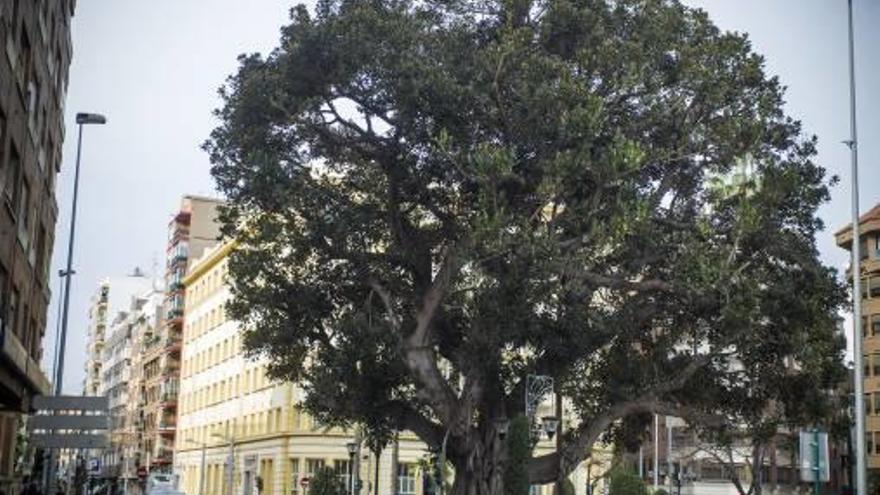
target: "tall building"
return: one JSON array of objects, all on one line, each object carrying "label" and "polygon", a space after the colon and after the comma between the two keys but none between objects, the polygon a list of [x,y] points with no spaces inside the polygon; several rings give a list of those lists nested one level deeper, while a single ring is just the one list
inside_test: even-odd
[{"label": "tall building", "polygon": [[[110,403],[112,419],[111,429],[121,430],[117,423],[124,420],[124,413],[129,394],[128,387],[130,370],[131,339],[127,334],[127,316],[137,304],[138,299],[153,290],[154,280],[136,268],[131,275],[107,278],[100,282],[92,298],[89,313],[87,352],[85,364],[84,395],[107,395]],[[100,476],[106,478],[113,478],[118,475],[115,469],[105,461],[113,459],[105,456],[106,452],[96,450],[89,453],[90,458],[103,460]]]},{"label": "tall building", "polygon": [[[149,287],[132,296],[128,307],[116,313],[112,317],[103,353],[104,363],[99,395],[108,397],[110,417],[110,448],[101,452],[102,464],[106,477],[128,487],[136,487],[138,476],[139,451],[142,443],[140,432],[142,417],[139,406],[143,393],[141,362],[139,354],[145,343],[151,342],[159,327],[164,294],[161,285],[149,279]],[[126,489],[124,493],[131,493],[132,489]]]},{"label": "tall building", "polygon": [[0,4],[0,38],[5,48],[0,56],[0,199],[6,207],[0,208],[0,491],[13,492],[22,475],[31,468],[26,465],[15,465],[17,459],[25,459],[24,442],[18,440],[24,412],[28,413],[32,396],[49,392],[49,382],[40,368],[47,307],[50,299],[49,270],[58,208],[55,198],[56,175],[61,167],[61,147],[64,137],[63,114],[71,55],[70,26],[76,0],[3,0]]},{"label": "tall building", "polygon": [[[867,467],[871,469],[880,469],[880,203],[862,215],[859,220],[861,272],[861,305],[862,347],[864,363],[864,378],[863,382],[865,398]],[[853,246],[853,234],[852,225],[848,225],[835,233],[836,241],[839,246],[851,251]],[[852,279],[852,267],[846,271],[848,280]]]},{"label": "tall building", "polygon": [[144,396],[143,405],[144,419],[143,423],[144,439],[141,457],[146,471],[170,472],[174,450],[177,419],[177,398],[179,387],[180,359],[184,317],[184,303],[185,291],[183,279],[192,260],[200,256],[205,250],[219,242],[219,225],[217,221],[217,207],[222,203],[215,199],[186,195],[182,200],[180,209],[169,223],[166,256],[164,319],[161,332],[155,343],[146,347],[142,355],[143,363]]}]

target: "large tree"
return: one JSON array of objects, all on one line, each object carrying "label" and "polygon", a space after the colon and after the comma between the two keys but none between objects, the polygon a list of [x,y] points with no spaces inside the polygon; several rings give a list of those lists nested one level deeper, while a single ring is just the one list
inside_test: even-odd
[{"label": "large tree", "polygon": [[[506,447],[497,434],[498,419],[523,415],[523,382],[528,374],[553,375],[572,419],[559,452],[531,459],[528,469],[531,484],[559,481],[589,455],[594,443],[633,416],[654,410],[699,419],[742,410],[733,398],[792,367],[833,363],[841,354],[833,317],[843,298],[833,272],[819,263],[813,236],[821,227],[815,210],[829,195],[823,169],[814,163],[815,141],[783,113],[783,90],[743,35],[720,32],[703,13],[671,0],[323,0],[312,12],[296,7],[276,49],[268,56],[241,56],[240,67],[221,92],[220,124],[207,143],[217,184],[230,201],[223,214],[226,234],[238,240],[230,271],[234,297],[228,311],[246,327],[245,344],[252,352],[268,356],[272,376],[304,383],[308,410],[326,424],[361,424],[379,444],[397,429],[410,430],[435,449],[447,438],[448,458],[455,468],[455,494],[502,494]],[[734,173],[746,161],[748,174]]]}]

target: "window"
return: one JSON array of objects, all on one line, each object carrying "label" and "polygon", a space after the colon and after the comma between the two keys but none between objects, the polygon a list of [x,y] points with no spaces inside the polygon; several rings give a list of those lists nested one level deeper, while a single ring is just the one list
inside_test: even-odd
[{"label": "window", "polygon": [[880,376],[880,354],[874,354],[872,355],[873,367],[873,375],[876,376]]},{"label": "window", "polygon": [[873,395],[874,401],[873,406],[875,413],[880,411],[880,393],[876,393],[874,394]]},{"label": "window", "polygon": [[877,314],[872,316],[872,322],[871,327],[872,335],[880,335],[880,314]]},{"label": "window", "polygon": [[306,470],[304,476],[309,478],[313,477],[316,473],[324,467],[325,463],[324,459],[320,459],[306,458],[305,468]]},{"label": "window", "polygon": [[540,495],[541,493],[541,486],[539,485],[530,485],[529,490],[529,495]]},{"label": "window", "polygon": [[870,452],[869,453],[874,451],[873,432],[867,432],[866,435],[866,452]]},{"label": "window", "polygon": [[416,481],[415,472],[415,464],[399,463],[397,468],[398,474],[398,493],[401,495],[415,495],[415,479]]},{"label": "window", "polygon": [[871,376],[870,371],[871,366],[870,368],[869,356],[865,355],[864,357],[863,355],[863,373],[865,377],[867,377]]},{"label": "window", "polygon": [[[871,412],[872,403],[871,398],[871,394],[866,392],[864,400],[865,408],[865,414],[867,415],[871,415],[872,411]],[[870,448],[866,450],[870,451]]]},{"label": "window", "polygon": [[13,288],[10,297],[9,301],[8,314],[8,330],[17,335],[18,321],[18,314],[19,294],[17,289]]},{"label": "window", "polygon": [[333,469],[334,473],[337,477],[346,487],[350,487],[350,478],[349,478],[351,466],[349,460],[337,459],[333,461]]},{"label": "window", "polygon": [[20,156],[16,148],[11,146],[6,175],[6,181],[4,189],[4,193],[8,202],[13,206],[17,205],[18,197],[18,186],[21,176],[21,165]]},{"label": "window", "polygon": [[299,467],[299,459],[295,458],[289,459],[289,464],[291,476],[292,488],[293,493],[298,493],[299,489],[300,482]]}]

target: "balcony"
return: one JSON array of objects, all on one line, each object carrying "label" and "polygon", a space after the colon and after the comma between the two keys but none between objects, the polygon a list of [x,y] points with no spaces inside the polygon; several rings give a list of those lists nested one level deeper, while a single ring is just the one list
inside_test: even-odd
[{"label": "balcony", "polygon": [[171,352],[179,351],[181,348],[181,339],[178,337],[167,337],[164,342],[164,347],[166,351]]},{"label": "balcony", "polygon": [[166,314],[166,320],[171,321],[177,320],[183,316],[183,312],[182,308],[177,308],[172,307]]},{"label": "balcony", "polygon": [[162,394],[161,398],[162,404],[163,402],[163,407],[176,407],[177,403],[178,395],[178,391],[167,391]]}]

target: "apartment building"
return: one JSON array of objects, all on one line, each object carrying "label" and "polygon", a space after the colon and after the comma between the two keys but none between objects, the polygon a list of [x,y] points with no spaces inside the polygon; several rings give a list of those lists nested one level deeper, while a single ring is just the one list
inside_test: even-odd
[{"label": "apartment building", "polygon": [[[128,400],[128,384],[130,373],[130,338],[127,334],[126,319],[138,297],[152,290],[153,279],[137,268],[129,276],[109,277],[101,281],[93,294],[90,305],[83,391],[84,395],[107,395],[111,404],[111,421],[114,425],[125,417],[125,406]],[[112,477],[118,475],[106,463],[102,462],[101,477]],[[88,453],[89,457],[98,460],[105,460],[103,451],[96,450]]]},{"label": "apartment building", "polygon": [[[206,450],[205,494],[218,495],[228,494],[230,443],[234,452],[234,494],[255,495],[258,476],[262,484],[262,495],[285,495],[302,493],[309,478],[320,468],[330,466],[344,478],[348,472],[350,460],[346,445],[354,440],[353,433],[336,429],[326,431],[298,407],[302,392],[295,384],[273,382],[267,379],[265,360],[248,360],[242,352],[241,332],[238,323],[227,318],[224,308],[231,292],[225,282],[228,258],[234,244],[225,243],[207,251],[193,266],[184,280],[186,291],[184,335],[175,472],[180,478],[180,488],[189,495],[199,495],[202,448]],[[392,472],[397,479],[400,494],[417,494],[416,462],[427,454],[425,446],[412,435],[401,435],[396,455],[390,447],[379,460],[380,493],[391,493]],[[365,459],[359,456],[359,470],[365,483],[373,481],[377,461],[367,454]]]},{"label": "apartment building", "polygon": [[100,454],[106,477],[134,487],[138,482],[139,451],[142,444],[141,431],[142,415],[139,407],[143,396],[142,363],[139,354],[145,343],[150,342],[159,328],[164,293],[161,284],[151,278],[149,288],[133,296],[128,307],[113,315],[104,350],[104,369],[99,394],[108,397],[110,416],[110,434],[111,446]]},{"label": "apartment building", "polygon": [[164,316],[161,332],[144,349],[142,354],[144,391],[142,409],[144,413],[143,427],[144,435],[143,449],[141,454],[146,472],[170,472],[177,428],[177,416],[181,347],[183,331],[185,289],[183,279],[193,259],[200,257],[204,250],[218,243],[219,227],[217,220],[217,207],[222,203],[215,199],[193,196],[183,196],[179,210],[169,223],[166,257]]},{"label": "apartment building", "polygon": [[[864,376],[863,385],[865,397],[867,466],[871,470],[880,469],[880,203],[861,216],[859,220],[861,275],[861,311],[862,347],[864,363]],[[852,252],[853,234],[852,225],[848,225],[835,233],[837,245]],[[847,280],[853,279],[851,266],[847,271]]]},{"label": "apartment building", "polygon": [[71,55],[70,25],[76,2],[72,0],[3,0],[0,4],[0,35],[4,48],[0,58],[0,201],[6,206],[0,209],[0,490],[8,492],[16,490],[21,478],[31,467],[16,464],[16,459],[26,459],[23,443],[17,441],[25,413],[29,411],[32,396],[49,392],[50,385],[39,364],[42,359],[47,307],[50,299],[49,272],[58,208],[55,197],[56,174],[60,171],[62,144],[65,136],[63,114]]}]

